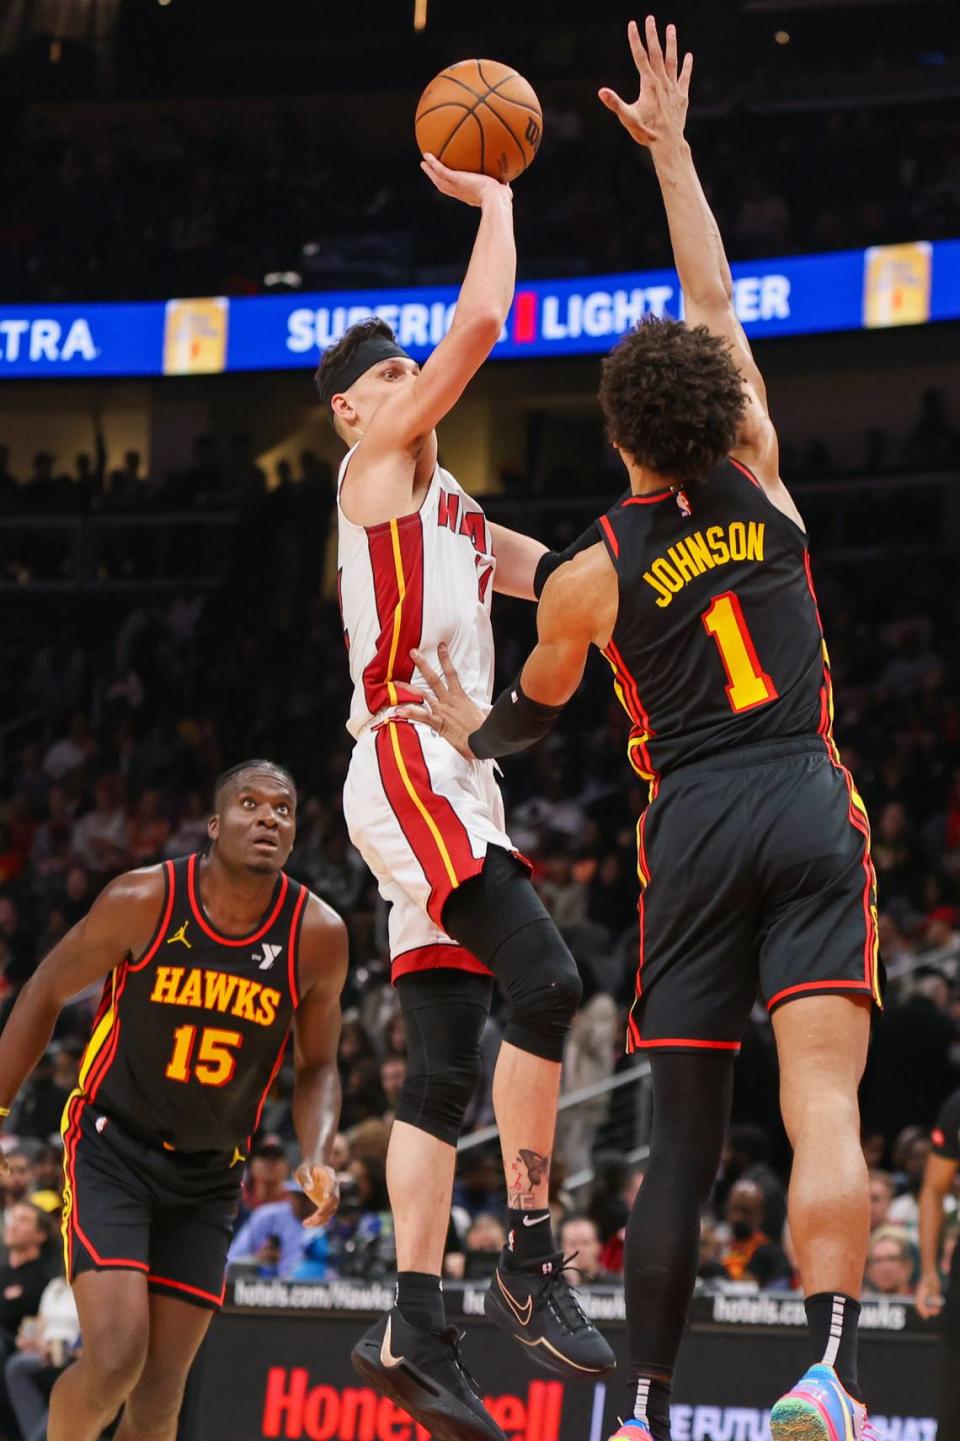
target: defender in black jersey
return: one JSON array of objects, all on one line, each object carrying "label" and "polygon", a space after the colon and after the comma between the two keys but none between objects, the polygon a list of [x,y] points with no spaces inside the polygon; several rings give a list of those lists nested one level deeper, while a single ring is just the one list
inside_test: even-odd
[{"label": "defender in black jersey", "polygon": [[640,954],[628,1045],[650,1052],[655,1110],[649,1167],[628,1228],[625,1259],[630,1360],[622,1441],[668,1438],[670,1383],[696,1273],[700,1212],[715,1179],[731,1099],[733,1058],[752,1006],[759,996],[771,1011],[781,1068],[781,1106],[794,1151],[789,1215],[818,1361],[770,1416],[775,1441],[827,1441],[838,1434],[859,1440],[867,1416],[857,1390],[856,1329],[869,1219],[867,1174],[859,1143],[858,1085],[865,1063],[872,1003],[879,1002],[875,885],[866,812],[833,742],[830,668],[814,594],[803,522],[779,475],[777,441],[760,375],[734,309],[731,272],[683,135],[692,57],[679,66],[673,26],[662,50],[654,20],[647,18],[645,45],[633,23],[628,34],[642,89],[632,106],[607,89],[600,97],[651,155],[664,198],[687,322],[648,319],[622,340],[604,362],[600,399],[610,436],[628,471],[630,491],[569,554],[542,561],[537,648],[486,718],[460,691],[455,675],[434,676],[431,724],[464,754],[480,758],[508,754],[542,736],[579,684],[591,643],[604,652],[631,722],[630,761],[649,784],[651,801],[638,826]]},{"label": "defender in black jersey", "polygon": [[76,1293],[83,1341],[82,1358],[62,1375],[52,1393],[48,1441],[94,1441],[126,1402],[117,1441],[174,1440],[186,1377],[213,1313],[223,1301],[225,1264],[249,1142],[284,1054],[292,1021],[295,1035],[294,1117],[302,1158],[296,1179],[318,1208],[305,1224],[321,1225],[337,1210],[337,1182],[328,1160],[341,1108],[336,1060],[347,955],[345,926],[333,911],[283,871],[295,838],[296,788],[288,772],[260,759],[232,768],[217,783],[208,852],[121,875],[107,886],[88,914],[48,955],[22,991],[0,1039],[0,1094],[5,1110],[49,1042],[57,1015],[66,1000],[104,976],[103,993],[75,1090],[66,1103],[62,1127],[65,1156],[63,1230],[66,1271]]}]

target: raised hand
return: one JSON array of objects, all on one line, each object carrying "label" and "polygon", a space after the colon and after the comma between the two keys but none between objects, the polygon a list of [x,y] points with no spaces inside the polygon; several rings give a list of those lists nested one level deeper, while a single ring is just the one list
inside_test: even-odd
[{"label": "raised hand", "polygon": [[482,206],[486,199],[497,195],[511,197],[512,193],[510,186],[484,174],[451,170],[428,152],[421,161],[421,168],[440,192],[473,206]]},{"label": "raised hand", "polygon": [[689,87],[693,66],[693,55],[687,53],[678,72],[677,34],[675,26],[667,25],[665,49],[661,48],[655,17],[647,16],[645,24],[645,45],[635,20],[628,24],[628,40],[640,79],[640,94],[631,105],[606,86],[598,91],[601,102],[615,114],[637,143],[651,147],[664,140],[676,140],[682,138],[688,105]]},{"label": "raised hand", "polygon": [[464,691],[445,645],[441,644],[437,650],[444,676],[437,674],[418,650],[412,650],[411,655],[430,688],[431,697],[424,697],[423,703],[400,708],[397,713],[402,718],[427,724],[465,758],[476,759],[468,744],[468,737],[481,726],[487,715]]}]

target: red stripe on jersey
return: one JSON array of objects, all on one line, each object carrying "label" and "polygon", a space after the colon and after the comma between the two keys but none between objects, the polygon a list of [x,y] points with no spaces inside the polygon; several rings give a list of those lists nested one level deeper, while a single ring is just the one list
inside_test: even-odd
[{"label": "red stripe on jersey", "polygon": [[409,652],[420,643],[423,614],[424,556],[422,523],[419,512],[366,529],[377,614],[380,630],[374,655],[363,671],[364,695],[369,712],[374,715],[390,706],[403,702],[420,700],[420,695],[407,683],[413,678],[414,664]]},{"label": "red stripe on jersey", "polygon": [[300,998],[297,980],[297,947],[299,939],[299,929],[301,916],[308,894],[306,886],[301,885],[300,892],[296,901],[290,927],[288,947],[288,979],[290,992],[294,1009],[299,1005]]},{"label": "red stripe on jersey", "polygon": [[610,549],[615,557],[619,557],[620,551],[618,539],[607,516],[600,516],[600,524],[607,538]]},{"label": "red stripe on jersey", "polygon": [[187,874],[189,899],[194,916],[200,926],[208,937],[221,945],[236,947],[245,947],[260,940],[275,924],[283,907],[289,884],[289,879],[285,872],[280,872],[280,883],[276,901],[270,913],[256,932],[246,937],[239,938],[224,936],[213,929],[204,916],[199,901],[197,886],[197,869],[198,855],[194,853],[189,857]]},{"label": "red stripe on jersey", "polygon": [[663,491],[650,494],[632,496],[626,499],[622,502],[623,506],[637,504],[641,505],[659,503],[674,494],[674,490],[670,488]]},{"label": "red stripe on jersey", "polygon": [[763,489],[761,483],[752,471],[745,465],[731,455],[727,457],[731,463],[757,488]]},{"label": "red stripe on jersey", "polygon": [[392,958],[391,980],[395,984],[400,977],[411,973],[434,969],[449,968],[489,976],[494,973],[471,953],[461,946],[454,944],[436,943],[409,949]]},{"label": "red stripe on jersey", "polygon": [[283,1038],[273,1067],[257,1107],[254,1123],[247,1145],[249,1151],[250,1139],[259,1127],[261,1116],[265,1103],[283,1060],[289,1037],[288,1031]]},{"label": "red stripe on jersey", "polygon": [[[656,784],[660,778],[652,762],[646,743],[656,735],[640,696],[636,681],[615,644],[611,638],[603,653],[613,669],[621,700],[634,726],[628,745],[628,757],[634,769],[645,778]],[[636,748],[640,753],[640,765],[635,763],[632,752]]]},{"label": "red stripe on jersey", "polygon": [[164,862],[165,900],[158,926],[148,946],[140,960],[130,965],[129,969],[138,970],[145,968],[153,958],[168,928],[175,898],[175,877],[174,864],[171,860]]},{"label": "red stripe on jersey", "polygon": [[87,1081],[87,1094],[91,1100],[95,1099],[103,1079],[109,1070],[115,1058],[119,1044],[121,1026],[120,1003],[126,984],[129,967],[123,965],[120,969],[113,1004],[115,1017],[112,1029],[98,1062],[96,1060]]},{"label": "red stripe on jersey", "polygon": [[427,909],[431,918],[440,927],[443,907],[452,890],[482,870],[484,861],[474,856],[466,829],[447,798],[434,791],[420,741],[414,726],[405,722],[390,722],[376,732],[376,752],[384,791],[411,849],[431,888]]}]

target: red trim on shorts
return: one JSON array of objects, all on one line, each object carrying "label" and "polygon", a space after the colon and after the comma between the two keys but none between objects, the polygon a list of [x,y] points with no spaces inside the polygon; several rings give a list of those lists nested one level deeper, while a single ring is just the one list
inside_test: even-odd
[{"label": "red trim on shorts", "polygon": [[77,1094],[77,1103],[64,1143],[65,1168],[70,1188],[70,1207],[66,1222],[68,1281],[73,1281],[74,1264],[73,1231],[98,1268],[120,1268],[148,1272],[149,1268],[145,1262],[128,1258],[106,1258],[101,1256],[82,1228],[79,1221],[79,1201],[76,1177],[76,1151],[79,1140],[82,1114],[87,1102],[87,1097]]},{"label": "red trim on shorts", "polygon": [[493,975],[492,971],[471,953],[461,946],[454,944],[434,943],[409,949],[392,958],[391,980],[394,984],[404,975],[442,968],[447,968],[489,976]]},{"label": "red trim on shorts", "polygon": [[[422,631],[424,581],[424,543],[420,511],[365,529],[373,582],[376,611],[380,629],[373,657],[364,668],[362,678],[367,709],[372,716],[398,702],[417,702],[423,697],[409,684],[415,672],[410,650],[419,645]],[[396,532],[399,563],[394,544],[394,528]],[[401,576],[403,583],[403,597],[400,588]]]},{"label": "red trim on shorts", "polygon": [[291,922],[288,943],[288,981],[292,1002],[295,1010],[300,1002],[300,996],[297,981],[297,947],[299,939],[299,928],[302,914],[308,894],[307,886],[301,885],[299,894],[296,901]]},{"label": "red trim on shorts", "polygon": [[670,1038],[666,1039],[640,1040],[637,1044],[638,1048],[644,1049],[651,1048],[676,1047],[699,1049],[706,1049],[739,1052],[741,1048],[741,1042],[703,1040],[687,1038]]},{"label": "red trim on shorts", "polygon": [[136,962],[130,964],[129,969],[139,971],[147,966],[155,954],[168,928],[173,908],[175,895],[175,873],[173,860],[164,861],[165,902],[161,912],[161,918],[148,946],[142,957]]},{"label": "red trim on shorts", "polygon": [[730,454],[727,458],[731,464],[735,466],[757,489],[763,489],[761,483],[753,472],[744,464]]},{"label": "red trim on shorts", "polygon": [[214,1307],[218,1308],[222,1306],[225,1297],[226,1287],[226,1279],[225,1279],[219,1296],[197,1287],[149,1273],[148,1280],[150,1284],[168,1287],[181,1291],[209,1303]]},{"label": "red trim on shorts", "polygon": [[608,545],[614,557],[619,559],[620,551],[619,542],[608,517],[605,515],[599,518],[599,522],[606,537]]},{"label": "red trim on shorts", "polygon": [[189,857],[187,874],[189,899],[194,916],[200,926],[209,938],[222,945],[233,947],[245,947],[258,941],[272,928],[279,916],[285,900],[290,880],[285,872],[280,872],[280,883],[276,901],[270,913],[254,934],[240,938],[223,936],[212,928],[203,915],[199,900],[196,877],[198,856],[195,852]]},{"label": "red trim on shorts", "polygon": [[808,982],[781,990],[767,1003],[767,1010],[771,1011],[784,1001],[814,992],[823,991],[829,992],[852,991],[873,996],[872,986],[867,982],[847,980],[823,980]]},{"label": "red trim on shorts", "polygon": [[[405,837],[430,886],[427,913],[437,926],[442,928],[442,908],[452,892],[483,869],[485,857],[474,857],[468,832],[448,799],[434,791],[420,739],[414,726],[405,722],[388,721],[376,731],[375,749],[384,792]],[[436,836],[409,794],[394,751],[394,735],[410,784],[439,834],[442,850]]]}]

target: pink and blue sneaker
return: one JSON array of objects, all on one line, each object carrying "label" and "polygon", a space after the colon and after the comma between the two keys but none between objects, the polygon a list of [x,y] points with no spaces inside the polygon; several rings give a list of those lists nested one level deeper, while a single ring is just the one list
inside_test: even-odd
[{"label": "pink and blue sneaker", "polygon": [[870,1426],[865,1405],[855,1400],[842,1386],[833,1367],[824,1363],[817,1363],[811,1367],[789,1392],[778,1400],[770,1413],[770,1428],[772,1441],[876,1441],[876,1434]]},{"label": "pink and blue sneaker", "polygon": [[610,1437],[608,1441],[652,1441],[652,1433],[647,1421],[636,1419],[632,1419],[622,1422],[617,1432]]}]

